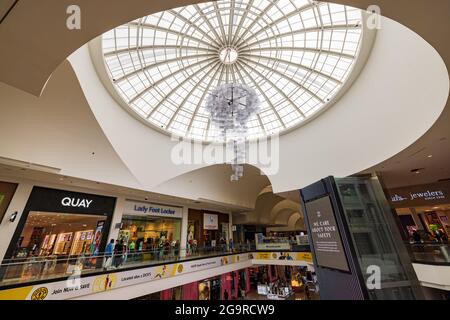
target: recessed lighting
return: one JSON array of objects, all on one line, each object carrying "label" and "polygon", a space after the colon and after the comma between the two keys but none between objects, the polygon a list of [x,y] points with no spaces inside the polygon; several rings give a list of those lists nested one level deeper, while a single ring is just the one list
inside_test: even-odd
[{"label": "recessed lighting", "polygon": [[433,157],[433,155],[429,155],[426,157],[431,158]]}]

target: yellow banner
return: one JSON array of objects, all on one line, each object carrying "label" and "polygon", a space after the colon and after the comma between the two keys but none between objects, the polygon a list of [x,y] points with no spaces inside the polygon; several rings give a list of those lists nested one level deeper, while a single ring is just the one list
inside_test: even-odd
[{"label": "yellow banner", "polygon": [[17,288],[4,290],[0,291],[0,300],[25,300],[31,291],[33,287],[34,286],[25,286],[27,287],[23,287]]}]

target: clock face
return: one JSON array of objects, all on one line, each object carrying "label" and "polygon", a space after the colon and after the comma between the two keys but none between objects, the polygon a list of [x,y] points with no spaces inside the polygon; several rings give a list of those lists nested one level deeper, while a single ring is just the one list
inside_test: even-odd
[{"label": "clock face", "polygon": [[238,53],[237,50],[231,47],[226,47],[220,51],[219,56],[220,60],[225,64],[232,64],[237,61],[238,57]]}]

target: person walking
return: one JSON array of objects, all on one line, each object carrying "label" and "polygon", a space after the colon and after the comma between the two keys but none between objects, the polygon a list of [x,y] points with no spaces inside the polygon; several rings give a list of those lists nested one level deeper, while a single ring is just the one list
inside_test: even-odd
[{"label": "person walking", "polygon": [[123,241],[124,240],[121,240],[117,242],[114,248],[114,257],[113,261],[114,263],[114,267],[116,268],[120,267],[123,261],[124,248]]},{"label": "person walking", "polygon": [[105,251],[104,264],[104,269],[107,270],[112,264],[114,248],[114,239],[111,239],[107,246],[106,247]]},{"label": "person walking", "polygon": [[417,230],[414,230],[412,234],[412,238],[415,244],[420,244],[421,242],[421,237],[419,233],[418,234]]},{"label": "person walking", "polygon": [[176,240],[174,248],[174,252],[175,260],[178,260],[179,259],[180,249],[180,241],[178,240]]},{"label": "person walking", "polygon": [[132,240],[128,247],[130,255],[131,255],[131,261],[134,261],[135,259],[135,251],[136,245],[134,241]]},{"label": "person walking", "polygon": [[231,237],[229,240],[229,251],[232,252],[234,251],[234,245],[233,240]]}]

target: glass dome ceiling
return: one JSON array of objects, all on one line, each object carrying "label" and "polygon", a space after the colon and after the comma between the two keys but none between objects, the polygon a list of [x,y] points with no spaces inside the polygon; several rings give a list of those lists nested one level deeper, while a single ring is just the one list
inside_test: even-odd
[{"label": "glass dome ceiling", "polygon": [[330,102],[343,85],[356,61],[362,37],[362,14],[359,9],[338,5],[307,0],[225,0],[186,6],[146,16],[116,28],[104,34],[102,40],[103,53],[107,71],[116,90],[128,106],[149,123],[171,134],[202,140],[217,140],[216,133],[205,110],[205,103],[209,92],[223,83],[243,83],[255,89],[262,103],[260,112],[248,122],[248,138],[255,138],[280,132],[299,124]]}]

